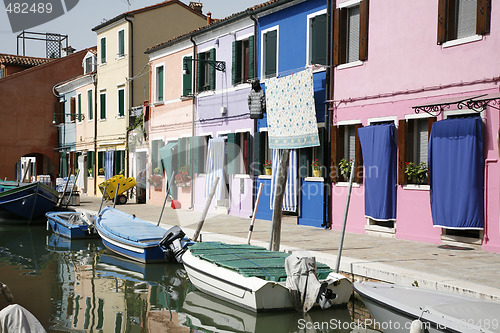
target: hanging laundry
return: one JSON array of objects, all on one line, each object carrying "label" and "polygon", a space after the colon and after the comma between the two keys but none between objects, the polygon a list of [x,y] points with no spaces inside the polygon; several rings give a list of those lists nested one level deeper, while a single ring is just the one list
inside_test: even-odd
[{"label": "hanging laundry", "polygon": [[248,104],[250,112],[250,119],[263,119],[263,114],[266,110],[266,97],[264,91],[261,89],[260,80],[256,79],[252,84],[252,89],[248,97]]},{"label": "hanging laundry", "polygon": [[[297,208],[297,150],[290,150],[289,155],[289,160],[287,180],[285,188],[285,193],[283,199],[283,203],[282,210],[284,211],[295,212]],[[271,184],[270,203],[270,209],[273,210],[274,208],[274,200],[276,191],[279,165],[283,154],[283,149],[273,149],[272,172]]]},{"label": "hanging laundry", "polygon": [[292,149],[319,146],[320,144],[319,140],[314,97],[314,86],[312,69],[309,68],[300,72],[281,78],[272,78],[267,80],[266,85],[267,118],[269,142],[269,147],[275,149],[283,149],[287,148]]}]

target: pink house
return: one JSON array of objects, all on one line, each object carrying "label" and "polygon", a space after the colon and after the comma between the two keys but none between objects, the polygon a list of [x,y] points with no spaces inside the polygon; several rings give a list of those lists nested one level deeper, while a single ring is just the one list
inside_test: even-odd
[{"label": "pink house", "polygon": [[[347,190],[347,177],[341,173],[343,160],[356,160],[356,173],[347,225],[347,231],[373,234],[438,244],[448,242],[480,246],[486,251],[500,252],[500,233],[499,194],[500,171],[498,139],[499,115],[498,111],[500,70],[500,9],[487,0],[387,1],[349,0],[336,2],[333,26],[333,68],[331,74],[331,143],[332,179],[331,220],[333,229],[341,229]],[[446,146],[471,137],[471,151],[467,145]],[[380,134],[384,131],[393,139],[384,141]],[[385,179],[384,185],[376,184],[380,177]],[[385,153],[384,163],[377,162]],[[463,129],[469,124],[470,131]],[[474,130],[475,123],[480,130]]]}]

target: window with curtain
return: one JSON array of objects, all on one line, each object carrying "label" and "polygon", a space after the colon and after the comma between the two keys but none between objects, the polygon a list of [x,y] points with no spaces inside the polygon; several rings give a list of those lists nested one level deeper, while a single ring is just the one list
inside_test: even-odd
[{"label": "window with curtain", "polygon": [[250,36],[249,38],[244,40],[234,41],[232,45],[232,84],[245,83],[250,79],[254,78],[254,36]]},{"label": "window with curtain", "polygon": [[124,88],[120,88],[119,90],[118,88],[118,116],[120,117],[124,117],[125,113],[125,92]]},{"label": "window with curtain", "polygon": [[164,67],[165,66],[161,65],[156,67],[155,82],[155,102],[163,102],[164,100]]},{"label": "window with curtain", "polygon": [[118,57],[124,57],[125,55],[125,32],[124,30],[120,30],[118,33]]},{"label": "window with curtain", "polygon": [[470,37],[476,35],[484,35],[490,33],[491,9],[491,0],[439,0],[438,5],[438,45],[450,41]]},{"label": "window with curtain", "polygon": [[334,15],[334,29],[333,34],[334,38],[333,55],[334,66],[357,61],[363,61],[367,60],[368,52],[368,14],[369,4],[368,0],[363,0],[358,3],[348,7],[336,8]]},{"label": "window with curtain", "polygon": [[271,30],[263,33],[263,46],[262,44],[263,50],[263,57],[262,61],[263,63],[264,77],[271,77],[277,75],[278,65],[278,30]]},{"label": "window with curtain", "polygon": [[93,118],[93,92],[92,90],[88,90],[87,93],[87,104],[88,120],[92,120]]},{"label": "window with curtain", "polygon": [[250,132],[243,132],[241,133],[229,133],[227,137],[226,149],[227,161],[227,170],[228,174],[250,174],[250,151],[251,139]]},{"label": "window with curtain", "polygon": [[327,65],[327,17],[326,13],[324,14],[320,14],[309,18],[310,35],[309,36],[309,45],[310,59],[308,59],[308,64],[316,64]]}]

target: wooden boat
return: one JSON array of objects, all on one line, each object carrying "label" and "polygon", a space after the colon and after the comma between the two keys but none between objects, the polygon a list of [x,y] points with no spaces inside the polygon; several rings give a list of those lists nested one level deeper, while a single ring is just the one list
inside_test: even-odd
[{"label": "wooden boat", "polygon": [[470,332],[500,332],[499,316],[500,312],[500,304],[454,294],[425,289],[420,287],[412,287],[372,282],[355,282],[353,286],[377,322],[384,326],[383,330],[385,333],[409,331],[413,320],[420,319],[423,326],[422,332]]},{"label": "wooden boat", "polygon": [[184,250],[187,245],[184,232],[177,226],[167,230],[131,215],[110,207],[106,207],[101,212],[96,220],[95,226],[106,248],[123,256],[144,263],[175,262],[179,260]]},{"label": "wooden boat", "polygon": [[46,213],[54,208],[58,201],[60,195],[54,189],[40,182],[26,184],[0,192],[0,207],[6,210],[14,215],[23,219],[32,219],[41,217]]},{"label": "wooden boat", "polygon": [[47,222],[54,233],[69,238],[74,239],[91,238],[98,237],[97,231],[94,229],[95,217],[87,213],[82,213],[67,211],[61,212],[49,212],[45,214],[47,218]]},{"label": "wooden boat", "polygon": [[[294,308],[289,289],[286,285],[285,259],[291,254],[277,251],[269,251],[261,247],[246,245],[233,245],[217,242],[206,242],[192,244],[182,257],[183,263],[191,282],[196,288],[215,297],[256,312],[272,310],[285,310]],[[337,296],[332,301],[333,305],[346,304],[352,293],[352,286],[349,280],[340,274],[333,273],[329,267],[323,264],[317,263],[317,276],[320,283],[326,282],[327,288]]]}]

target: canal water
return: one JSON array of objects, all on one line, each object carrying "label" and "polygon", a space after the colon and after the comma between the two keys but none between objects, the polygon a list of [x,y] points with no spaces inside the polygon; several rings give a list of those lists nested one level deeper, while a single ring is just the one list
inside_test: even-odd
[{"label": "canal water", "polygon": [[[361,304],[351,303],[347,306],[323,311],[312,311],[306,314],[294,312],[253,314],[223,301],[217,300],[198,291],[192,286],[181,264],[155,264],[145,265],[124,259],[109,252],[99,239],[87,240],[71,240],[57,236],[46,230],[45,225],[31,226],[0,225],[0,281],[8,285],[16,301],[36,316],[48,332],[226,332],[362,332],[357,327],[360,320],[359,314],[365,313]],[[0,309],[8,304],[0,294]]]}]

